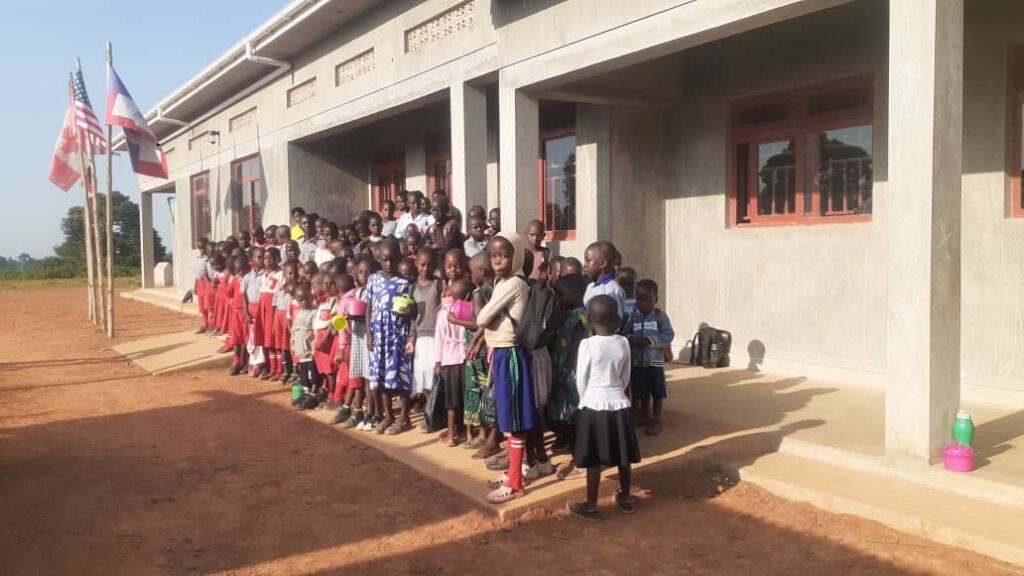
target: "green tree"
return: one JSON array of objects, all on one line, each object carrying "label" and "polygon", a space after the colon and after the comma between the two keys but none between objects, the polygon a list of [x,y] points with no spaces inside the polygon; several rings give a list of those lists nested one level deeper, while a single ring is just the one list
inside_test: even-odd
[{"label": "green tree", "polygon": [[[121,275],[138,273],[141,261],[139,206],[124,194],[114,190],[112,198],[114,263],[115,274]],[[80,271],[85,271],[85,253],[83,209],[80,205],[69,209],[61,224],[64,241],[54,249],[57,258],[63,263]],[[157,231],[153,229],[154,262],[162,262],[166,255],[166,249]],[[105,194],[100,194],[98,198],[101,235],[105,227]],[[105,251],[105,237],[102,241]]]}]

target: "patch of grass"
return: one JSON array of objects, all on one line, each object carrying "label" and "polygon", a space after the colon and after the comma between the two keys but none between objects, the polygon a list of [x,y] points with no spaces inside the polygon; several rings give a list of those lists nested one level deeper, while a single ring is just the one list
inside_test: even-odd
[{"label": "patch of grass", "polygon": [[[83,277],[77,278],[40,279],[4,278],[0,278],[0,291],[45,289],[50,288],[86,288],[87,284],[87,279]],[[114,282],[116,288],[133,287],[139,287],[140,283],[139,277],[135,276],[126,276],[124,277],[115,277]]]}]

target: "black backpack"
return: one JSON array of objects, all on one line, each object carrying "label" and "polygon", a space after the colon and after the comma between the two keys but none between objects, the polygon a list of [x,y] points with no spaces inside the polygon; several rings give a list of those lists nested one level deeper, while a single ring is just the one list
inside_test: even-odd
[{"label": "black backpack", "polygon": [[516,322],[511,316],[506,308],[505,314],[512,323],[516,336],[516,341],[518,345],[529,351],[536,350],[546,346],[550,335],[546,333],[546,326],[552,312],[554,301],[554,294],[544,284],[528,282],[528,299],[526,305],[526,309],[521,322]]},{"label": "black backpack", "polygon": [[730,332],[712,327],[703,327],[694,335],[689,365],[699,365],[705,368],[713,368],[728,367],[730,363],[729,354],[731,350],[732,336]]}]

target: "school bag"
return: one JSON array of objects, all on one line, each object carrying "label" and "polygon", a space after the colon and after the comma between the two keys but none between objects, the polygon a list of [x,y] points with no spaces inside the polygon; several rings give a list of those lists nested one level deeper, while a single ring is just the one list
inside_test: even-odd
[{"label": "school bag", "polygon": [[694,335],[689,365],[699,365],[705,368],[729,367],[729,354],[731,350],[732,336],[730,332],[709,326],[702,328]]},{"label": "school bag", "polygon": [[553,309],[554,295],[547,287],[540,283],[528,284],[528,299],[526,305],[526,309],[521,322],[516,322],[506,309],[505,314],[512,323],[516,336],[516,341],[518,345],[529,351],[536,350],[547,345],[550,334],[546,334],[547,323]]}]

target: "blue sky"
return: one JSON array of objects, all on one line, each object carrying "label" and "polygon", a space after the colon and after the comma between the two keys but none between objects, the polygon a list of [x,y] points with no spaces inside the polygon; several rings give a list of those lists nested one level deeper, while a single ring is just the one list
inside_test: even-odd
[{"label": "blue sky", "polygon": [[[0,256],[12,257],[24,252],[40,258],[51,254],[53,247],[61,242],[60,222],[70,206],[82,203],[81,187],[77,186],[65,193],[47,181],[49,165],[67,105],[67,78],[76,56],[81,58],[91,103],[102,122],[105,105],[105,42],[113,42],[115,68],[143,112],[150,108],[287,4],[287,0],[179,0],[175,2],[93,0],[89,1],[47,0],[20,3],[0,38],[0,53],[5,55],[6,90],[0,91],[0,123],[8,135],[0,141],[0,166],[4,175],[0,187],[0,218],[5,230]],[[138,202],[138,186],[127,157],[117,156],[114,161],[114,186]],[[165,240],[170,234],[170,218],[166,201],[154,198],[155,225]],[[100,188],[105,190],[105,158],[100,157]]]}]

